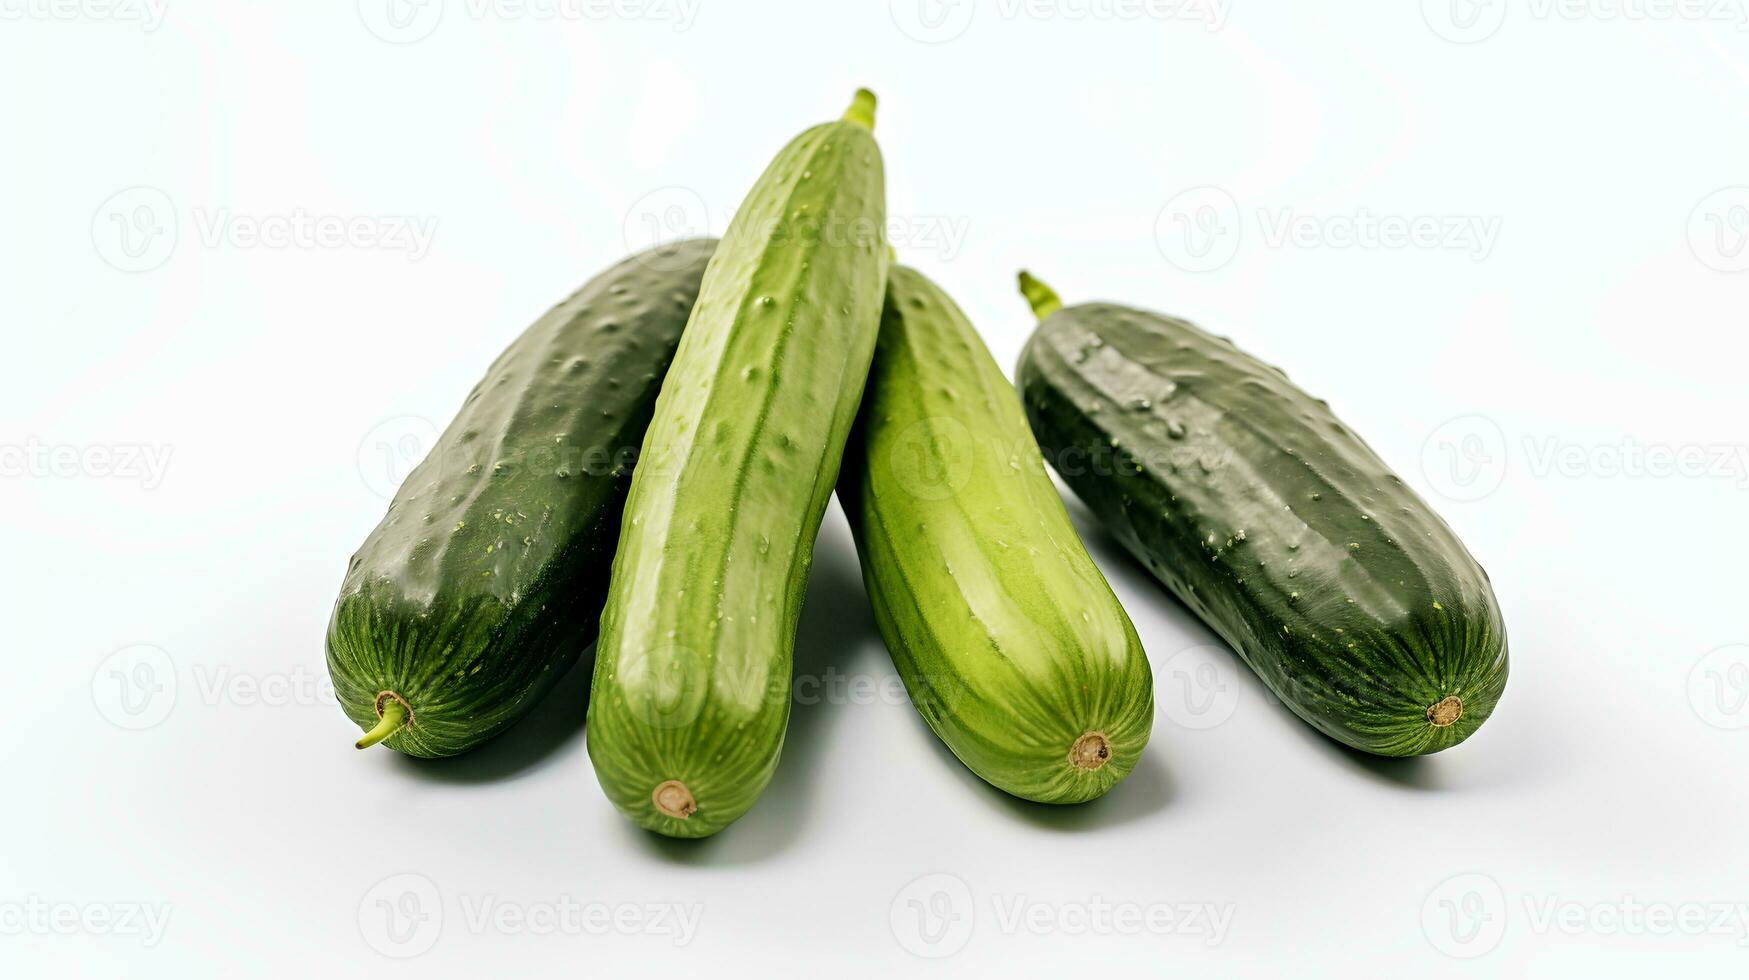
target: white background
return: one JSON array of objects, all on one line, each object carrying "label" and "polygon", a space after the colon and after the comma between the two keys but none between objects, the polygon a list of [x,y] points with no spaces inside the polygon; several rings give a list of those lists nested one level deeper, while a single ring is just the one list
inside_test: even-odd
[{"label": "white background", "polygon": [[[1749,427],[1749,43],[1741,3],[1302,3],[738,2],[319,4],[0,0],[0,269],[7,380],[0,397],[6,806],[0,809],[0,973],[152,976],[917,975],[1475,975],[1479,974],[1741,976],[1749,959],[1749,622],[1745,618]],[[1196,318],[1320,394],[1445,515],[1491,573],[1509,625],[1513,675],[1496,716],[1463,746],[1421,761],[1374,761],[1313,734],[1074,509],[1149,649],[1159,686],[1156,734],[1138,771],[1102,802],[1057,810],[1006,799],[961,768],[898,697],[836,504],[824,527],[796,657],[815,694],[796,706],[781,768],[758,807],[715,840],[677,845],[633,829],[600,794],[583,749],[581,671],[514,732],[468,757],[420,764],[381,749],[362,753],[326,686],[321,637],[346,559],[381,515],[392,487],[498,351],[550,304],[633,247],[685,232],[721,232],[740,197],[784,140],[840,111],[860,84],[876,88],[895,245],[957,297],[1007,367],[1031,326],[1012,277],[1025,264],[1073,301],[1111,299]],[[295,235],[320,220],[347,228],[341,241]],[[565,902],[611,915],[550,923]]]}]

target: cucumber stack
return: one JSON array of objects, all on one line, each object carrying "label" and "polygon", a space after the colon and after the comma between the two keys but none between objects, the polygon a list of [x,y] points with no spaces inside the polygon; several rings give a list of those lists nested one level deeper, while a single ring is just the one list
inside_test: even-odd
[{"label": "cucumber stack", "polygon": [[603,273],[535,323],[498,358],[351,561],[327,631],[326,653],[339,701],[363,738],[418,757],[462,753],[515,723],[599,635],[587,716],[587,750],[605,796],[635,824],[670,837],[709,837],[750,810],[776,770],[790,714],[793,648],[816,536],[835,486],[854,534],[876,622],[921,719],[978,777],[1015,796],[1051,804],[1100,798],[1133,771],[1150,737],[1154,714],[1151,668],[1132,622],[1077,536],[1045,465],[1047,461],[1125,547],[1225,639],[1297,715],[1345,745],[1389,757],[1436,752],[1466,739],[1493,713],[1509,674],[1505,625],[1487,575],[1445,523],[1328,409],[1273,368],[1185,321],[1105,302],[1064,308],[1051,289],[1023,272],[1020,286],[1039,319],[1010,386],[964,312],[922,273],[892,264],[872,93],[860,89],[842,118],[806,130],[782,148],[745,197],[721,243],[700,239],[636,255]]}]

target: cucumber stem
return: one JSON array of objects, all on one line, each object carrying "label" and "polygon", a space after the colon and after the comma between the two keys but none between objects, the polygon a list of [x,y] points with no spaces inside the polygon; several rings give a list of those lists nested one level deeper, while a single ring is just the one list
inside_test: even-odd
[{"label": "cucumber stem", "polygon": [[398,697],[387,699],[382,708],[382,712],[377,725],[357,741],[355,747],[361,750],[379,743],[401,727],[406,719],[405,707]]},{"label": "cucumber stem", "polygon": [[858,88],[850,106],[843,115],[844,120],[856,123],[872,131],[875,121],[876,98],[873,92],[866,88]]},{"label": "cucumber stem", "polygon": [[684,820],[697,810],[697,805],[690,791],[683,782],[676,780],[667,780],[656,787],[652,793],[652,802],[658,811],[671,818]]},{"label": "cucumber stem", "polygon": [[1049,286],[1035,278],[1027,270],[1021,270],[1018,275],[1019,291],[1028,301],[1036,317],[1041,321],[1061,308],[1062,304],[1058,296]]}]

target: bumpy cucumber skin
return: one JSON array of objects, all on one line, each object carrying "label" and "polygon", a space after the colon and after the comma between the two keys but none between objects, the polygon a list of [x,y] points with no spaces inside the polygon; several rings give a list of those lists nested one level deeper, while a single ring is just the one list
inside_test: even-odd
[{"label": "bumpy cucumber skin", "polygon": [[[1283,373],[1185,321],[1102,302],[1065,308],[1045,318],[1023,351],[1017,375],[1028,417],[1048,460],[1114,535],[1165,585],[1233,646],[1276,695],[1309,724],[1349,746],[1386,757],[1437,752],[1469,737],[1495,709],[1508,675],[1504,622],[1486,574],[1439,516],[1320,401],[1291,384]],[[1455,723],[1435,725],[1432,707],[1455,695],[1463,704]]]},{"label": "bumpy cucumber skin", "polygon": [[[708,269],[697,306],[665,382],[632,484],[597,650],[586,742],[598,779],[613,805],[638,825],[671,837],[702,837],[718,832],[751,807],[775,770],[789,716],[793,646],[812,550],[866,378],[877,333],[886,269],[884,179],[878,147],[867,127],[840,120],[806,130],[779,153],[740,207]],[[679,817],[659,810],[652,795],[671,780],[684,784],[696,808]]]},{"label": "bumpy cucumber skin", "polygon": [[[912,701],[936,735],[976,774],[1009,794],[1044,803],[1077,803],[1101,796],[1130,773],[1150,735],[1154,710],[1150,667],[1134,627],[1077,536],[1025,420],[1017,395],[961,310],[943,291],[913,269],[891,269],[880,336],[857,429],[846,452],[839,492],[856,540],[875,617]],[[1089,731],[1105,737],[1110,756],[1091,766],[1074,764],[1071,749]]]},{"label": "bumpy cucumber skin", "polygon": [[412,718],[384,743],[411,756],[438,757],[461,753],[511,726],[564,673],[594,636],[635,454],[716,242],[702,239],[662,246],[633,256],[603,272],[539,319],[498,357],[424,461],[408,475],[381,522],[352,558],[327,631],[327,660],[340,705],[359,727],[370,730],[380,716],[378,696],[391,690],[408,704]]}]

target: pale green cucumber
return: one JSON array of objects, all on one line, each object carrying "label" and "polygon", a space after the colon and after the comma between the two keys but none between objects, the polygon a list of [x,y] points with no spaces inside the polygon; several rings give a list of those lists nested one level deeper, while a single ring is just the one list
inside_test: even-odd
[{"label": "pale green cucumber", "polygon": [[751,807],[775,771],[789,715],[793,643],[812,551],[867,374],[876,338],[888,261],[882,162],[872,134],[874,97],[862,90],[843,119],[809,129],[784,147],[750,191],[706,270],[698,301],[663,386],[631,486],[600,633],[586,741],[600,783],[613,804],[638,825],[674,837],[700,837],[719,831]]},{"label": "pale green cucumber", "polygon": [[944,292],[916,271],[896,266],[891,272],[877,349],[859,422],[847,452],[838,490],[854,533],[875,617],[914,705],[937,736],[977,775],[1010,794],[1039,802],[1072,803],[1099,797],[1130,773],[1149,737],[1153,720],[1152,671],[1127,615],[1084,548],[1048,475],[1016,394],[960,309]]}]

